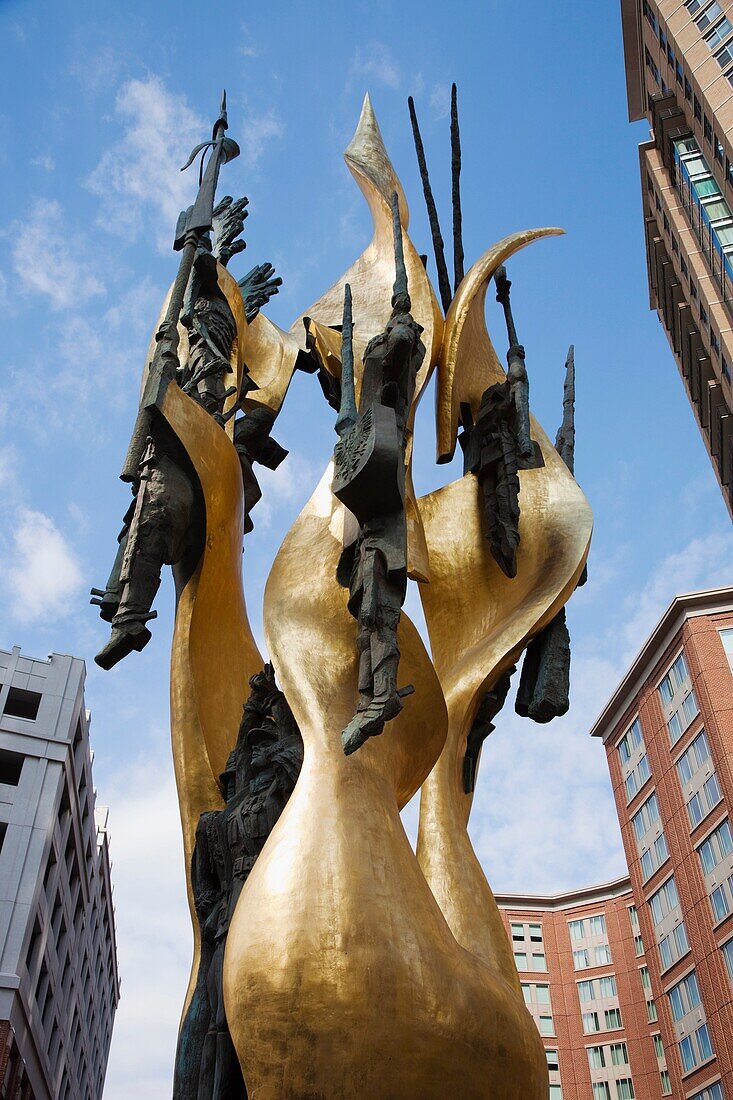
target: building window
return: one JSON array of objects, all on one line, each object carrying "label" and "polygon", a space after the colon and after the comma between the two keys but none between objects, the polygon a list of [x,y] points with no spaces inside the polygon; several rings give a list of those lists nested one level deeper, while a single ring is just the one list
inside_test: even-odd
[{"label": "building window", "polygon": [[647,756],[648,755],[644,754],[635,768],[629,772],[625,780],[625,784],[627,803],[631,800],[649,778],[651,774]]},{"label": "building window", "polygon": [[663,1096],[671,1095],[672,1091],[671,1081],[669,1073],[666,1069],[660,1071],[660,1082],[662,1094]]},{"label": "building window", "polygon": [[652,1036],[655,1054],[655,1055],[658,1060],[665,1057],[663,1045],[660,1034],[656,1034]]},{"label": "building window", "polygon": [[647,47],[645,47],[645,59],[646,65],[652,74],[656,83],[659,85],[660,81],[660,76],[659,71]]},{"label": "building window", "polygon": [[712,143],[712,126],[710,121],[706,115],[704,115],[703,122],[703,134],[704,138],[707,142]]},{"label": "building window", "polygon": [[715,54],[715,58],[721,68],[726,68],[733,60],[733,41],[727,43],[724,47]]},{"label": "building window", "polygon": [[559,1072],[559,1064],[558,1051],[555,1049],[545,1049],[548,1069],[551,1072]]},{"label": "building window", "polygon": [[634,942],[635,956],[638,957],[642,956],[645,952],[643,940],[641,934],[634,935]]},{"label": "building window", "polygon": [[598,1069],[605,1068],[606,1063],[605,1060],[604,1050],[602,1046],[592,1046],[587,1048],[587,1055],[590,1069]]},{"label": "building window", "polygon": [[716,161],[717,159],[722,165],[724,161],[724,147],[715,133],[713,139],[714,154]]},{"label": "building window", "polygon": [[699,711],[688,668],[682,652],[673,663],[670,669],[660,682],[658,690],[665,713],[671,744],[674,745]]},{"label": "building window", "polygon": [[590,935],[594,936],[597,935],[606,935],[606,929],[605,918],[602,914],[589,917]]},{"label": "building window", "polygon": [[622,1023],[620,1010],[616,1008],[613,1009],[605,1010],[604,1014],[605,1020],[605,1030],[614,1030],[622,1027]]},{"label": "building window", "polygon": [[613,1043],[610,1048],[612,1064],[617,1066],[622,1065],[628,1065],[628,1054],[627,1047],[625,1042]]},{"label": "building window", "polygon": [[579,1000],[582,1003],[586,1003],[595,1000],[595,990],[593,980],[579,981],[577,984]]},{"label": "building window", "polygon": [[598,1014],[596,1011],[582,1013],[583,1030],[585,1034],[591,1034],[600,1031],[600,1027]]},{"label": "building window", "polygon": [[632,1081],[629,1077],[625,1079],[619,1079],[616,1083],[617,1095],[620,1100],[634,1100],[635,1096]]},{"label": "building window", "polygon": [[643,989],[647,992],[651,992],[651,985],[648,967],[642,966],[639,971]]},{"label": "building window", "polygon": [[713,831],[713,832],[697,849],[701,864],[703,875],[711,875],[719,865],[730,856],[733,851],[733,839],[728,818]]},{"label": "building window", "polygon": [[691,828],[695,828],[720,801],[722,797],[716,774],[714,772],[703,785],[700,791],[696,792],[688,802],[687,807]]},{"label": "building window", "polygon": [[[643,8],[644,14],[651,26],[655,34],[657,30],[656,18],[654,13],[648,4],[647,0],[643,0]],[[700,3],[703,0],[690,0],[690,2],[696,2]]]},{"label": "building window", "polygon": [[707,1024],[703,1024],[691,1035],[685,1036],[678,1044],[683,1065],[684,1071],[689,1072],[702,1062],[713,1057],[713,1050]]},{"label": "building window", "polygon": [[562,1100],[562,1095],[561,1086],[557,1084],[549,1084],[549,1100]]},{"label": "building window", "polygon": [[[723,15],[723,10],[718,0],[714,0],[714,2],[710,3],[695,21],[697,26],[701,32],[706,31],[716,19]],[[698,5],[697,11],[702,5]]]},{"label": "building window", "polygon": [[527,960],[527,954],[522,952],[514,952],[514,959],[516,967],[518,971],[528,971]]},{"label": "building window", "polygon": [[638,930],[639,926],[639,922],[638,913],[636,906],[632,905],[628,907],[628,912],[631,926],[633,930]]},{"label": "building window", "polygon": [[682,1018],[700,1005],[701,999],[695,971],[693,971],[682,979],[668,991],[667,995],[674,1021],[679,1022]]},{"label": "building window", "polygon": [[699,306],[700,317],[703,324],[707,326],[708,320],[708,315],[706,309],[701,299]]},{"label": "building window", "polygon": [[675,74],[677,82],[682,86],[683,82],[683,72],[682,67],[679,61],[676,61],[675,66]]},{"label": "building window", "polygon": [[720,636],[727,659],[732,672],[733,672],[733,628],[725,628],[720,631]]},{"label": "building window", "polygon": [[17,786],[19,783],[25,758],[23,755],[7,750],[2,749],[0,752],[0,783],[13,786]]},{"label": "building window", "polygon": [[600,966],[610,964],[612,961],[610,946],[606,944],[604,945],[596,946],[594,950],[595,958],[595,965]]},{"label": "building window", "polygon": [[658,30],[658,37],[660,49],[664,51],[666,50],[667,41],[666,39],[666,35],[662,28],[661,23]]},{"label": "building window", "polygon": [[721,1082],[717,1081],[691,1096],[688,1100],[724,1100],[724,1096]]},{"label": "building window", "polygon": [[681,920],[670,933],[659,940],[659,951],[662,970],[665,970],[690,950],[684,921]]},{"label": "building window", "polygon": [[652,896],[649,901],[655,926],[660,924],[667,915],[675,908],[679,905],[679,900],[674,876],[671,876]]},{"label": "building window", "polygon": [[686,101],[691,101],[692,97],[692,88],[689,80],[686,76],[684,79],[684,93]]},{"label": "building window", "polygon": [[593,1090],[593,1100],[611,1100],[610,1088],[608,1082],[594,1082],[592,1086]]},{"label": "building window", "polygon": [[539,1030],[541,1035],[546,1036],[555,1036],[554,1024],[552,1016],[544,1015],[539,1015]]},{"label": "building window", "polygon": [[680,783],[683,788],[690,783],[698,771],[710,764],[710,750],[705,731],[701,730],[692,743],[679,758],[676,765]]},{"label": "building window", "polygon": [[725,356],[721,355],[721,369],[723,376],[727,379],[730,384],[731,381],[731,376],[730,369],[726,360]]},{"label": "building window", "polygon": [[[727,17],[723,17],[719,22],[715,24],[710,32],[704,36],[704,40],[709,49],[713,50],[721,43],[733,29],[733,25]],[[704,14],[697,22],[699,26],[705,16]],[[718,5],[715,3],[711,6],[711,10]],[[710,19],[706,25],[709,25]]]},{"label": "building window", "polygon": [[717,336],[711,326],[710,331],[710,341],[713,351],[718,355],[720,351],[719,340]]},{"label": "building window", "polygon": [[620,740],[618,746],[618,752],[621,759],[622,765],[626,765],[636,750],[643,746],[643,737],[639,718],[636,718],[629,729]]},{"label": "building window", "polygon": [[694,94],[694,116],[697,121],[700,122],[702,121],[702,113],[701,104],[697,96]]},{"label": "building window", "polygon": [[650,848],[644,850],[641,854],[641,866],[643,878],[645,882],[655,871],[661,864],[665,862],[669,855],[666,838],[663,832],[655,840]]},{"label": "building window", "polygon": [[588,949],[579,949],[573,951],[574,970],[587,969],[590,965]]},{"label": "building window", "polygon": [[40,693],[14,687],[10,687],[3,711],[3,715],[32,721],[36,719],[42,697]]},{"label": "building window", "polygon": [[646,1002],[648,1022],[653,1023],[658,1021],[658,1015],[654,999],[650,999]]},{"label": "building window", "polygon": [[578,940],[583,939],[585,934],[584,929],[584,922],[581,920],[573,920],[568,923],[568,927],[571,940]]}]

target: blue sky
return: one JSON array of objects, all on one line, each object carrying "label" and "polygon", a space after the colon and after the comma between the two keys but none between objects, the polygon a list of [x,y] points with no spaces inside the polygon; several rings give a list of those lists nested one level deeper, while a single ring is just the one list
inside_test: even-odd
[{"label": "blue sky", "polygon": [[[168,652],[173,608],[170,578],[163,585],[152,644],[106,675],[91,660],[106,635],[85,594],[106,579],[128,494],[117,477],[136,409],[137,391],[149,334],[176,264],[170,245],[177,211],[191,200],[194,177],[177,172],[194,144],[208,135],[222,85],[228,88],[230,129],[244,154],[223,173],[221,192],[250,195],[246,253],[231,263],[235,274],[270,259],[286,282],[268,313],[284,328],[362,252],[371,233],[367,210],[341,159],[367,89],[412,209],[411,234],[420,251],[431,252],[407,114],[407,94],[416,98],[435,189],[448,234],[450,81],[458,81],[462,122],[464,230],[467,266],[499,236],[531,225],[562,225],[568,236],[537,243],[511,263],[516,320],[528,357],[534,412],[551,434],[561,417],[563,363],[568,342],[575,342],[578,383],[576,474],[596,514],[589,583],[569,605],[574,651],[572,712],[546,729],[519,721],[509,707],[485,753],[471,831],[494,889],[559,889],[621,874],[623,861],[602,748],[586,732],[650,628],[676,592],[732,582],[730,524],[661,327],[648,307],[636,145],[646,137],[645,124],[627,124],[619,12],[615,5],[570,0],[561,7],[530,0],[521,9],[498,3],[284,3],[251,9],[222,0],[218,4],[0,0],[0,162],[4,199],[0,220],[0,304],[4,321],[0,399],[0,646],[18,645],[34,656],[63,651],[86,659],[97,789],[110,815],[123,991],[105,1097],[168,1097],[175,1034],[188,963],[189,937],[167,728]],[[244,557],[248,603],[258,633],[262,587],[278,544],[319,477],[334,441],[332,419],[313,378],[298,377],[275,432],[292,457],[266,485]],[[419,492],[434,488],[459,471],[433,466],[432,400],[425,400],[418,423],[416,481]],[[490,299],[488,320],[500,348],[505,347],[498,308]]]}]

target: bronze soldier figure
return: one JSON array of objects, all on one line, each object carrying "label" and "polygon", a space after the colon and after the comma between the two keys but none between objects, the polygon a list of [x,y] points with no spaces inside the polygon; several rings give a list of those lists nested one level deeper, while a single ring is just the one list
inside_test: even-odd
[{"label": "bronze soldier figure", "polygon": [[405,508],[405,457],[407,441],[407,422],[414,393],[416,376],[425,354],[420,327],[412,318],[402,246],[402,234],[396,194],[392,200],[396,264],[391,316],[384,331],[372,339],[365,350],[363,378],[358,413],[354,406],[350,292],[347,287],[343,330],[342,399],[337,429],[341,437],[334,454],[333,492],[359,520],[358,538],[342,550],[336,579],[349,590],[348,608],[358,623],[359,697],[356,714],[342,734],[344,750],[348,756],[370,737],[381,733],[385,724],[402,710],[401,697],[413,689],[397,689],[398,657],[397,630],[407,585],[407,538]]},{"label": "bronze soldier figure", "polygon": [[220,779],[226,803],[224,809],[203,814],[197,826],[191,877],[195,908],[201,932],[201,956],[194,994],[180,1031],[174,1083],[174,1100],[245,1100],[246,1090],[227,1024],[223,998],[223,964],[227,933],[241,889],[295,786],[302,763],[303,749],[300,734],[284,695],[276,687],[273,668],[269,665],[250,680],[251,694],[246,702],[237,742]]}]

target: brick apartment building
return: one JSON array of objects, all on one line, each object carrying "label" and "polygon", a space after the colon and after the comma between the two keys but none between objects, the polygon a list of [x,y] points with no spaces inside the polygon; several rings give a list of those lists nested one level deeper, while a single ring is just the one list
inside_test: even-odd
[{"label": "brick apartment building", "polygon": [[675,598],[599,717],[591,733],[604,741],[646,958],[673,1095],[705,1100],[733,1097],[733,996],[733,839],[728,813],[733,801],[733,591],[732,587]]},{"label": "brick apartment building", "polygon": [[733,393],[731,388],[733,364],[733,27],[733,2],[724,0],[621,0],[629,120],[648,119],[652,139],[639,146],[641,183],[651,309],[655,309],[669,339],[685,389],[729,511],[733,514]]},{"label": "brick apartment building", "polygon": [[653,631],[590,732],[604,742],[630,876],[611,883],[554,896],[497,895],[528,1004],[544,1040],[550,1068],[550,1100],[662,1100],[733,1100],[733,836],[729,815],[733,808],[733,587],[676,597]]},{"label": "brick apartment building", "polygon": [[106,813],[95,805],[89,742],[89,716],[84,705],[84,662],[54,653],[46,661],[24,657],[18,648],[0,652],[0,1099],[5,1100],[101,1100],[110,1041],[119,992]]},{"label": "brick apartment building", "polygon": [[526,1002],[544,1040],[550,1074],[550,1100],[651,1100],[670,1095],[668,1071],[630,879],[625,877],[611,883],[552,896],[496,895],[514,953]]}]

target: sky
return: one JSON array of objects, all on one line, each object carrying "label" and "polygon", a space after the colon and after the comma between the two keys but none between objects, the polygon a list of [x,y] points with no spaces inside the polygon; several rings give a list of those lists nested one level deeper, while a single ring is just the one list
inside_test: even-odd
[{"label": "sky", "polygon": [[[414,94],[446,237],[450,196],[449,89],[458,82],[462,125],[464,242],[468,266],[496,239],[521,228],[560,224],[568,235],[534,244],[510,263],[515,319],[527,353],[533,411],[550,435],[560,422],[565,349],[574,341],[577,368],[576,475],[596,515],[588,584],[571,599],[568,616],[573,643],[571,710],[546,728],[518,719],[508,704],[485,750],[470,830],[494,890],[561,890],[623,874],[624,863],[603,748],[587,731],[674,594],[733,581],[731,525],[663,332],[648,303],[636,145],[647,138],[645,123],[627,123],[620,17],[615,3],[525,1],[520,19],[513,4],[421,0],[245,6],[231,3],[0,0],[0,308],[3,320],[0,403],[0,645],[40,657],[56,651],[85,658],[97,800],[109,808],[122,995],[113,1040],[104,1100],[162,1100],[169,1095],[176,1031],[190,960],[190,937],[168,728],[168,667],[173,607],[171,578],[164,578],[150,646],[105,674],[92,663],[107,634],[88,602],[88,588],[105,584],[130,493],[117,478],[134,420],[146,345],[177,261],[170,248],[178,211],[193,201],[194,176],[178,171],[194,144],[208,137],[222,86],[228,90],[230,129],[243,154],[222,172],[220,193],[250,196],[246,252],[230,264],[236,276],[269,259],[285,282],[268,315],[284,328],[352,263],[371,238],[368,211],[342,160],[367,89],[411,207],[410,233],[420,252],[431,252],[405,99]],[[251,619],[260,640],[262,589],[278,545],[319,479],[334,443],[333,418],[313,378],[297,376],[274,434],[291,455],[278,472],[261,476],[264,490],[243,560]],[[419,494],[459,476],[458,466],[435,467],[431,396],[418,414],[414,473]],[[487,317],[498,347],[505,347],[501,318],[490,294]],[[415,807],[405,811],[407,831],[414,834]]]}]

